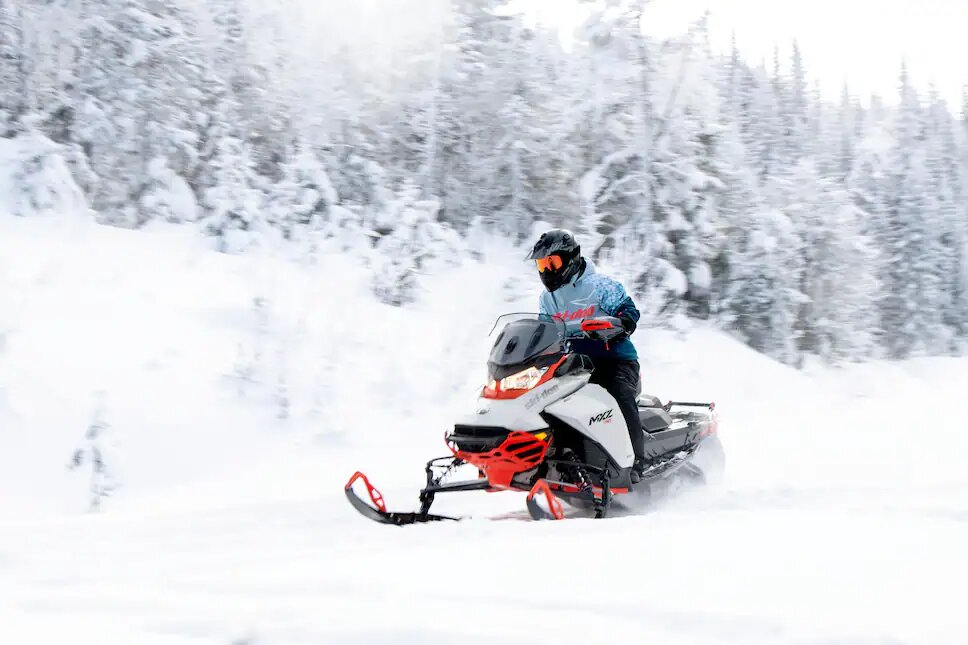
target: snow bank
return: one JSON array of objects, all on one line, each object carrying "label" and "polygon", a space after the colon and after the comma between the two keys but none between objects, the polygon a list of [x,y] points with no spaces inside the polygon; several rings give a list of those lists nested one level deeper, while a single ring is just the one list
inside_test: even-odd
[{"label": "snow bank", "polygon": [[85,213],[88,207],[83,192],[75,181],[62,153],[61,147],[49,139],[32,131],[11,139],[0,139],[0,204],[6,207],[11,214],[21,216],[50,216],[61,213]]}]

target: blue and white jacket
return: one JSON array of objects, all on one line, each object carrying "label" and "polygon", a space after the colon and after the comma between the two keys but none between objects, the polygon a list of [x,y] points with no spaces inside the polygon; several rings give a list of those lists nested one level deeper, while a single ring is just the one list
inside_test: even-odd
[{"label": "blue and white jacket", "polygon": [[[584,266],[572,280],[553,292],[543,292],[539,298],[539,312],[560,320],[571,321],[603,316],[628,317],[638,323],[640,313],[622,285],[615,280],[598,273],[590,260],[584,259]],[[623,360],[637,360],[637,353],[631,341],[627,337],[607,345],[603,341],[581,340],[572,342],[574,351],[595,358],[607,358]]]}]

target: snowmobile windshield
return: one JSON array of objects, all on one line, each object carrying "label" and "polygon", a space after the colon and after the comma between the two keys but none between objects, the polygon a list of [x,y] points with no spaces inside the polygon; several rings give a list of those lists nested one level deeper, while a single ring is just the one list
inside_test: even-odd
[{"label": "snowmobile windshield", "polygon": [[494,330],[501,329],[497,335],[488,360],[489,366],[496,367],[516,366],[531,362],[536,357],[547,354],[555,354],[561,351],[561,344],[564,337],[564,324],[544,314],[509,314],[499,318],[495,324]]}]

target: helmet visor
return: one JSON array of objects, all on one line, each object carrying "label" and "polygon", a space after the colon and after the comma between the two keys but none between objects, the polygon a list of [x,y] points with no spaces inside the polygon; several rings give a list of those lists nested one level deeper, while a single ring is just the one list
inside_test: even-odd
[{"label": "helmet visor", "polygon": [[546,271],[557,271],[561,269],[564,264],[560,255],[555,254],[535,259],[537,268],[539,273],[543,273]]}]

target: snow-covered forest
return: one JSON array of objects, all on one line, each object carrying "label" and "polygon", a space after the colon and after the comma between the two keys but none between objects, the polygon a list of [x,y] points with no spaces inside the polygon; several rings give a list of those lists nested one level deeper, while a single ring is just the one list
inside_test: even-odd
[{"label": "snow-covered forest", "polygon": [[813,354],[832,362],[959,353],[968,337],[968,148],[964,105],[951,107],[930,87],[918,87],[899,62],[896,96],[859,97],[847,85],[839,102],[823,98],[794,42],[765,62],[711,52],[702,21],[681,37],[661,42],[642,35],[641,13],[647,0],[586,0],[588,19],[565,48],[555,28],[531,23],[500,0],[397,0],[391,12],[382,3],[237,0],[0,0],[0,136],[13,141],[9,185],[0,185],[22,217],[85,207],[102,223],[135,229],[160,220],[200,227],[222,252],[245,252],[255,245],[284,245],[306,256],[334,249],[357,255],[372,271],[372,289],[384,302],[403,305],[419,297],[419,281],[428,267],[472,259],[477,233],[497,233],[522,246],[546,225],[567,226],[578,232],[585,253],[628,285],[653,326],[690,316],[711,320],[759,350],[794,366]]}]

